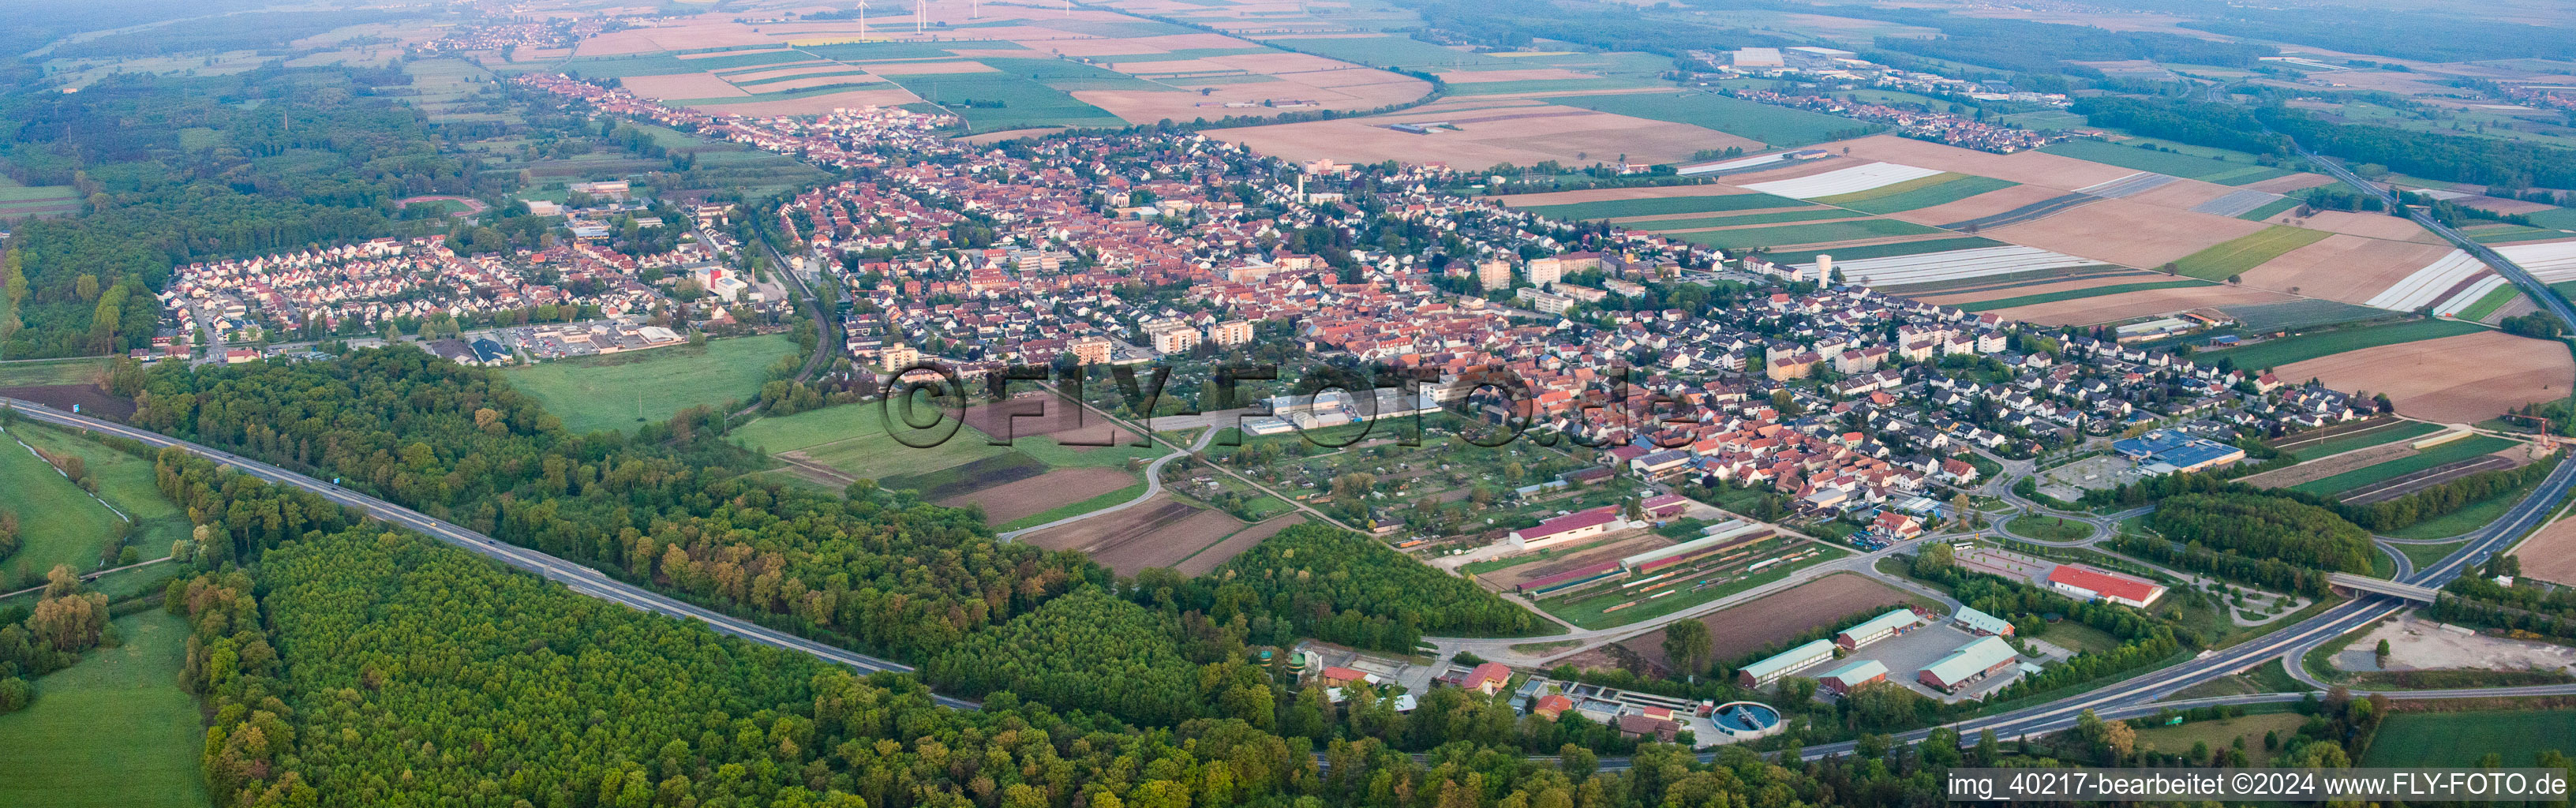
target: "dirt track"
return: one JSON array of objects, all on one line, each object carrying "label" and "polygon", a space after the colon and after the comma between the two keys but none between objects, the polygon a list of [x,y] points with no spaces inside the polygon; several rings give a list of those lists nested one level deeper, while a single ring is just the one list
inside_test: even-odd
[{"label": "dirt track", "polygon": [[2398,441],[2387,444],[2360,449],[2281,469],[2240,478],[2247,484],[2264,488],[2283,488],[2321,479],[2415,454],[2408,441]]},{"label": "dirt track", "polygon": [[2368,504],[2397,498],[2427,487],[2483,471],[2510,469],[2515,465],[2511,459],[2495,455],[2485,455],[2403,475],[2346,492],[2340,501],[2346,504]]}]

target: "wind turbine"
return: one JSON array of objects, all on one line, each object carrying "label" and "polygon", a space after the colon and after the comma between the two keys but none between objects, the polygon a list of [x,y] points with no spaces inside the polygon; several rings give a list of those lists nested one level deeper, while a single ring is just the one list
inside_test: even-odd
[{"label": "wind turbine", "polygon": [[927,0],[916,0],[916,34],[924,33],[927,15],[926,6]]},{"label": "wind turbine", "polygon": [[858,19],[859,25],[859,33],[862,41],[866,40],[867,36],[866,22],[867,0],[859,0],[857,5],[859,13]]}]

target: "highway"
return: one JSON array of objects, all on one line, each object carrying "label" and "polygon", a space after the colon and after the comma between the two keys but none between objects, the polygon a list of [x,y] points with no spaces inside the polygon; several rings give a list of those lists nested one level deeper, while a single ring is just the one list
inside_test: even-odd
[{"label": "highway", "polygon": [[[336,503],[359,509],[374,517],[560,583],[575,592],[652,613],[701,621],[717,632],[784,649],[796,651],[863,671],[911,672],[910,666],[837,648],[703,609],[614,579],[584,565],[511,544],[333,484],[244,457],[145,430],[65,412],[31,402],[0,397],[0,401],[28,420],[131,439],[156,447],[176,447],[269,482],[310,490]],[[937,704],[961,709],[976,709],[976,702],[934,695]]]}]

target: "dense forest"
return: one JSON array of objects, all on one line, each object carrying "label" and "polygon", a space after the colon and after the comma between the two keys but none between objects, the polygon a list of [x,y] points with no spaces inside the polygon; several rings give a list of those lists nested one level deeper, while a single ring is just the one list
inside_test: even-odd
[{"label": "dense forest", "polygon": [[[2037,764],[1989,739],[1968,751],[1946,731],[1921,748],[1867,738],[1862,757],[1767,765],[1742,746],[1721,751],[1715,764],[1697,764],[1679,747],[1646,745],[1625,772],[1597,772],[1592,753],[1568,746],[1561,761],[1530,761],[1522,750],[1460,737],[1419,761],[1371,738],[1318,745],[1235,718],[1192,718],[1169,730],[1138,732],[1094,712],[1058,711],[999,695],[976,712],[937,708],[911,679],[889,674],[860,678],[804,656],[745,644],[691,624],[588,598],[407,533],[358,526],[307,532],[263,554],[253,572],[209,572],[172,584],[163,603],[193,626],[185,678],[214,716],[204,757],[208,782],[222,805],[422,805],[454,802],[564,806],[1090,806],[1410,806],[1905,805],[1934,797],[1932,773],[1951,764]],[[1421,727],[1474,727],[1497,715],[1508,733],[1510,710],[1451,690],[1410,717]],[[258,482],[228,474],[217,487],[256,502],[277,499]]]},{"label": "dense forest", "polygon": [[[1534,632],[1542,621],[1529,611],[1502,600],[1469,581],[1443,573],[1404,556],[1373,539],[1321,525],[1307,524],[1287,529],[1230,560],[1206,578],[1172,592],[1169,596],[1222,622],[1239,612],[1262,614],[1302,634],[1333,642],[1409,653],[1422,635],[1507,636]],[[1168,583],[1139,580],[1139,589],[1159,599]]]},{"label": "dense forest", "polygon": [[2286,139],[2264,130],[2261,122],[2249,108],[2228,104],[2189,100],[2119,96],[2100,96],[2078,99],[2070,110],[2084,116],[2091,125],[2117,128],[2143,136],[2273,156],[2291,155],[2292,151]]},{"label": "dense forest", "polygon": [[2085,99],[2072,108],[2096,124],[2190,144],[2240,150],[2271,157],[2291,157],[2291,139],[2317,153],[2357,163],[2376,164],[2401,173],[2424,178],[2491,185],[2509,191],[2537,186],[2559,188],[2576,186],[2576,149],[2499,138],[2333,122],[2308,111],[2280,106],[2245,107],[2195,100],[2118,96]]},{"label": "dense forest", "polygon": [[2165,498],[2148,520],[2148,526],[2172,541],[2307,567],[2367,574],[2371,569],[2372,548],[2369,532],[2349,522],[2328,509],[2276,497],[2239,493],[2187,494]]},{"label": "dense forest", "polygon": [[2257,64],[2257,57],[2273,54],[2273,49],[2242,43],[2216,41],[2162,32],[2116,31],[2095,27],[1962,15],[1927,9],[1877,6],[1782,6],[1813,13],[1878,20],[1937,29],[1943,34],[1934,38],[1878,37],[1877,48],[2010,71],[2048,75],[2067,73],[2100,77],[2098,72],[2070,62],[2093,61],[2146,60],[2231,67],[2249,67]]}]

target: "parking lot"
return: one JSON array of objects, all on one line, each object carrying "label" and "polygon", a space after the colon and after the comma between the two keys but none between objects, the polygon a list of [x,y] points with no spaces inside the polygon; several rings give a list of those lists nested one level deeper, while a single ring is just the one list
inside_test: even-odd
[{"label": "parking lot", "polygon": [[2119,456],[2108,454],[2078,461],[2037,474],[2037,488],[2040,493],[2060,500],[2073,501],[2079,499],[2085,490],[2102,490],[2137,481],[2140,477],[2135,470],[2135,463]]},{"label": "parking lot", "polygon": [[[1887,679],[1931,698],[1949,702],[1980,697],[2017,679],[2020,672],[2016,667],[1971,684],[1955,695],[1947,694],[1922,684],[1917,677],[1920,670],[1974,640],[1977,636],[1945,620],[1864,646],[1841,658],[1800,674],[1814,676],[1858,660],[1877,660],[1888,669]],[[2040,660],[2023,656],[2022,661],[2036,663]]]}]

